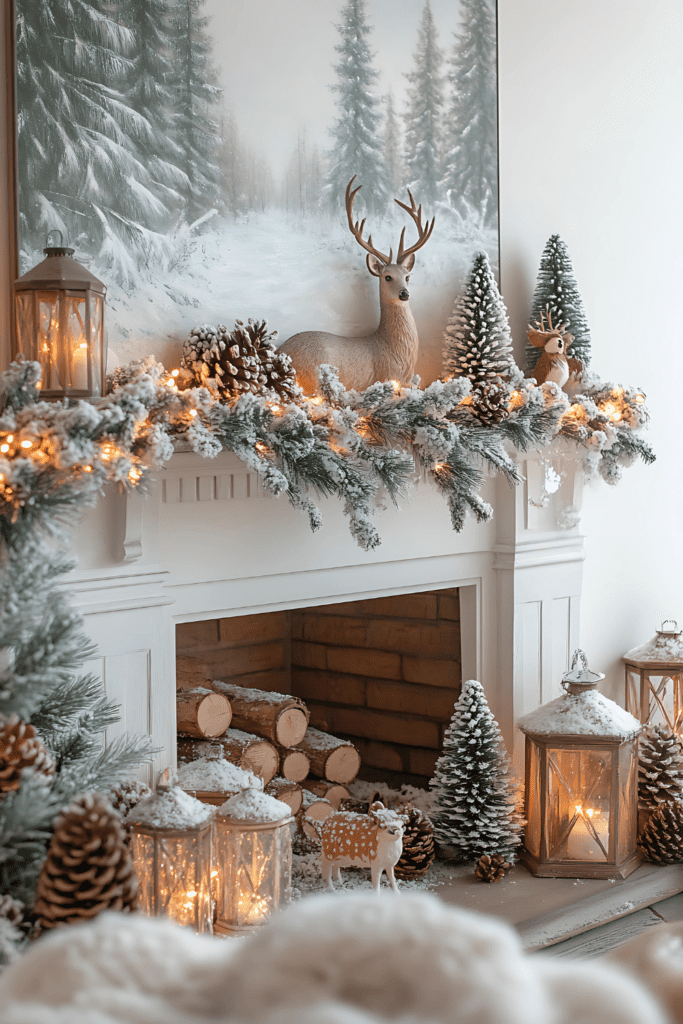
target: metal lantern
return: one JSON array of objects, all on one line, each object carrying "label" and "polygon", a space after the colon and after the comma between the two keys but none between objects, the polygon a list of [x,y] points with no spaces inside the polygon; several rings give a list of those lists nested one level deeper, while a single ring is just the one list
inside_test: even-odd
[{"label": "metal lantern", "polygon": [[522,859],[533,873],[547,877],[601,878],[626,877],[640,864],[636,852],[637,818],[637,740],[642,727],[636,718],[597,691],[597,683],[605,674],[590,671],[583,651],[575,651],[571,670],[561,680],[567,693],[524,717],[518,725],[526,735],[525,810],[527,821]]},{"label": "metal lantern", "polygon": [[130,813],[127,823],[130,831],[132,852],[139,883],[138,904],[140,911],[148,916],[165,916],[200,933],[212,932],[211,903],[211,878],[213,835],[212,810],[175,786],[166,792],[153,795],[138,803]]},{"label": "metal lantern", "polygon": [[21,354],[27,359],[37,361],[42,366],[41,393],[45,399],[88,398],[102,394],[106,361],[104,333],[104,311],[106,287],[80,263],[72,258],[74,249],[61,244],[61,232],[53,232],[60,235],[60,245],[45,247],[46,259],[18,279],[14,284],[16,337],[15,356]]},{"label": "metal lantern", "polygon": [[218,873],[218,896],[214,932],[221,934],[246,934],[265,924],[269,917],[291,899],[291,825],[294,820],[288,806],[254,788],[248,788],[229,800],[217,811],[215,821],[215,854]]},{"label": "metal lantern", "polygon": [[661,725],[680,736],[683,734],[683,641],[677,622],[673,620],[664,620],[653,638],[646,643],[629,651],[624,657],[625,669],[625,692],[626,708],[645,725]]}]

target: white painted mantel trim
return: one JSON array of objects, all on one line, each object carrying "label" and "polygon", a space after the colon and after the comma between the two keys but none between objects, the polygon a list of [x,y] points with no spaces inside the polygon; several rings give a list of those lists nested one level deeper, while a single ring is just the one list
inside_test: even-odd
[{"label": "white painted mantel trim", "polygon": [[[460,535],[452,531],[446,503],[431,482],[418,483],[403,510],[379,509],[377,519],[383,543],[375,552],[362,553],[350,536],[338,502],[320,502],[326,525],[313,535],[305,518],[282,499],[264,495],[255,475],[228,451],[209,461],[191,453],[177,453],[159,474],[147,497],[108,493],[74,533],[74,550],[80,564],[64,584],[85,617],[86,628],[100,650],[90,669],[102,673],[108,693],[121,703],[123,719],[115,731],[149,731],[159,751],[154,770],[168,766],[175,758],[175,624],[181,622],[270,611],[455,586],[460,586],[463,676],[481,678],[509,748],[521,766],[521,737],[513,725],[518,716],[559,693],[559,679],[578,640],[578,619],[584,550],[577,523],[581,489],[581,464],[569,449],[554,456],[553,464],[563,480],[545,504],[539,502],[545,469],[540,455],[526,456],[519,465],[526,479],[515,489],[500,479],[487,478],[482,494],[494,507],[494,522],[480,525],[469,519]],[[576,524],[561,530],[559,522]]]}]

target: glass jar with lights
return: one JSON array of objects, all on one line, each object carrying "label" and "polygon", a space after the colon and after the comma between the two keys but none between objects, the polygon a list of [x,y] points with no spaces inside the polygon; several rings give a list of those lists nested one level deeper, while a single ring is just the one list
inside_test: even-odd
[{"label": "glass jar with lights", "polygon": [[73,257],[74,249],[62,244],[61,232],[55,231],[60,237],[60,245],[47,244],[44,251],[46,258],[14,282],[15,330],[14,356],[20,355],[41,365],[41,395],[44,399],[87,398],[102,395],[106,368],[106,358],[104,329],[105,285]]},{"label": "glass jar with lights", "polygon": [[214,932],[220,934],[247,934],[264,925],[271,916],[291,899],[291,825],[295,821],[287,805],[254,787],[244,790],[231,798],[217,810],[215,820],[215,852],[218,875],[218,896]]},{"label": "glass jar with lights", "polygon": [[211,879],[213,836],[213,809],[177,787],[172,787],[164,792],[158,792],[139,802],[131,811],[126,820],[131,838],[131,850],[139,882],[138,907],[146,916],[165,916],[200,933],[212,932],[211,893]]},{"label": "glass jar with lights", "polygon": [[683,637],[675,619],[663,621],[653,637],[645,643],[628,651],[623,659],[625,666],[625,706],[643,725],[662,726],[679,736],[683,736]]},{"label": "glass jar with lights", "polygon": [[635,717],[597,691],[597,684],[605,675],[589,670],[583,651],[575,651],[570,671],[562,677],[565,694],[522,718],[517,725],[526,734],[525,806],[526,828],[522,860],[534,874],[547,877],[602,878],[627,877],[640,863],[636,850],[637,824],[637,750],[641,725]]}]

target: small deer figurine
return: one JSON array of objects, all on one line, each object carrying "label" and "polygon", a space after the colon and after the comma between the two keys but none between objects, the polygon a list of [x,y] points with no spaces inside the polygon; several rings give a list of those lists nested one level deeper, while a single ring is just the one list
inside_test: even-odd
[{"label": "small deer figurine", "polygon": [[320,862],[322,879],[330,889],[334,889],[333,878],[341,883],[341,867],[370,867],[373,888],[379,893],[381,874],[385,871],[392,889],[399,891],[394,875],[394,867],[401,857],[406,818],[393,811],[385,808],[381,801],[376,801],[371,804],[367,815],[350,812],[336,812],[323,821],[321,828],[321,848]]},{"label": "small deer figurine", "polygon": [[[563,387],[572,375],[575,379],[580,377],[583,371],[583,365],[579,360],[566,356],[566,350],[574,339],[573,335],[565,331],[567,324],[563,323],[553,328],[550,310],[547,306],[545,313],[540,313],[540,322],[536,322],[535,328],[530,325],[527,330],[527,336],[532,346],[543,349],[532,374],[539,386],[549,380]],[[545,329],[544,317],[548,319],[548,325]]]},{"label": "small deer figurine", "polygon": [[397,258],[394,264],[392,248],[387,256],[373,247],[371,234],[366,242],[362,236],[366,220],[353,222],[353,202],[362,185],[352,190],[355,174],[346,188],[346,209],[349,228],[358,242],[367,252],[366,262],[369,272],[379,279],[380,305],[380,322],[374,333],[361,337],[344,337],[321,331],[307,331],[292,336],[281,347],[292,359],[299,383],[309,395],[318,389],[316,368],[322,364],[331,364],[338,369],[341,382],[348,388],[363,390],[377,381],[394,380],[407,385],[415,372],[419,342],[417,330],[409,305],[408,283],[415,259],[415,252],[427,242],[434,228],[435,218],[426,226],[422,226],[422,206],[417,207],[409,189],[410,207],[396,199],[396,203],[410,215],[418,229],[418,241],[412,246],[404,250],[405,226],[401,233]]}]

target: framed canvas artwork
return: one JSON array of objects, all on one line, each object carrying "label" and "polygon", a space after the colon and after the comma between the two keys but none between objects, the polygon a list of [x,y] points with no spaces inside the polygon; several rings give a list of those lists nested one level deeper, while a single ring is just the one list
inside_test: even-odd
[{"label": "framed canvas artwork", "polygon": [[39,262],[48,231],[59,228],[84,263],[107,284],[109,368],[152,353],[168,367],[178,365],[184,338],[198,324],[264,318],[282,341],[301,330],[322,330],[349,337],[372,332],[379,316],[376,282],[366,269],[366,254],[349,231],[343,195],[351,177],[360,186],[355,211],[378,250],[396,252],[403,227],[407,246],[416,242],[416,225],[394,199],[409,204],[408,188],[428,219],[436,218],[434,233],[417,254],[409,298],[421,338],[418,371],[426,382],[439,376],[443,329],[476,252],[484,249],[498,265],[496,0],[174,0],[15,0],[19,273]]}]

